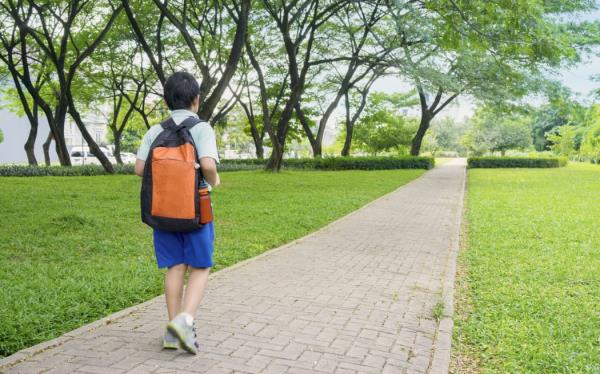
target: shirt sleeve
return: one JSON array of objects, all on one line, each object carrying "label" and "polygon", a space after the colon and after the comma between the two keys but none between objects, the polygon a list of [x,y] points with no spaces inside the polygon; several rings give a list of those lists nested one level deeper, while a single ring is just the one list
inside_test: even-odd
[{"label": "shirt sleeve", "polygon": [[148,156],[150,148],[152,141],[151,137],[151,132],[149,129],[143,137],[141,141],[141,143],[137,153],[137,159],[144,161],[145,161]]},{"label": "shirt sleeve", "polygon": [[207,123],[203,123],[198,125],[197,125],[199,129],[197,138],[195,136],[195,141],[197,146],[198,156],[200,158],[206,157],[210,157],[214,159],[218,164],[219,160],[219,156],[218,153],[215,133],[212,127]]}]

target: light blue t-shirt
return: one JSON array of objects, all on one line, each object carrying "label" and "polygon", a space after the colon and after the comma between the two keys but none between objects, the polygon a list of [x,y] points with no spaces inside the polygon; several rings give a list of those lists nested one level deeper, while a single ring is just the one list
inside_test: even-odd
[{"label": "light blue t-shirt", "polygon": [[[190,129],[190,132],[193,138],[197,148],[199,158],[210,157],[214,159],[218,164],[219,160],[215,134],[213,129],[208,122],[200,122]],[[159,124],[153,126],[147,131],[142,140],[136,157],[144,162],[148,156],[151,145],[157,137],[164,129]],[[188,110],[181,109],[171,111],[171,116],[176,124],[178,125],[186,119],[191,116],[198,118],[197,114]]]}]

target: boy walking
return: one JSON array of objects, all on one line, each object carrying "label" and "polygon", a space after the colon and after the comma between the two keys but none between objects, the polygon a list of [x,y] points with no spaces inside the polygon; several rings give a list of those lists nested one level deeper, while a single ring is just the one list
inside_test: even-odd
[{"label": "boy walking", "polygon": [[[154,228],[153,236],[156,259],[159,268],[168,268],[165,277],[165,294],[169,321],[163,337],[163,347],[172,349],[181,348],[195,355],[199,351],[195,331],[194,316],[203,296],[208,279],[209,271],[213,264],[214,227],[212,221],[205,224],[199,229],[187,232],[168,231]],[[187,72],[176,72],[167,79],[164,86],[164,99],[170,111],[172,121],[178,126],[191,117],[198,119],[197,113],[200,103],[200,88],[195,78]],[[196,147],[199,163],[195,166],[200,168],[205,181],[212,187],[219,185],[220,181],[216,166],[219,159],[214,131],[207,122],[200,122],[190,127],[189,132]],[[146,162],[152,145],[158,136],[165,129],[160,125],[154,125],[143,137],[137,156],[135,172],[138,176],[143,176]],[[189,276],[184,295],[185,274],[189,270]]]}]

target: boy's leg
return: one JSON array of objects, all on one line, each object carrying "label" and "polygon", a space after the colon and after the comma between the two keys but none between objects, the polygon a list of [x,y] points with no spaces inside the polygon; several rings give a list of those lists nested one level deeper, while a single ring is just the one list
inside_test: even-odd
[{"label": "boy's leg", "polygon": [[187,268],[187,264],[180,264],[169,267],[165,275],[165,294],[168,312],[169,320],[170,321],[182,311],[182,302],[184,279]]},{"label": "boy's leg", "polygon": [[195,316],[196,311],[203,297],[205,288],[207,284],[210,268],[195,268],[190,266],[190,273],[187,284],[183,301],[183,305],[181,311],[187,313],[192,316]]}]

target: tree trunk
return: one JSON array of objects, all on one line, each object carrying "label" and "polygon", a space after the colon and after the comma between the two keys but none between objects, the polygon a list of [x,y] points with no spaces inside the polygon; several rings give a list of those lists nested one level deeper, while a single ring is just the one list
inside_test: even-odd
[{"label": "tree trunk", "polygon": [[427,114],[423,113],[421,119],[417,132],[412,140],[412,143],[410,153],[413,156],[419,156],[421,147],[423,139],[429,127],[432,117]]},{"label": "tree trunk", "polygon": [[64,166],[72,166],[71,161],[64,136],[64,130],[58,130],[58,135],[56,136],[53,135],[53,139],[55,142],[55,146],[58,157],[61,165]]},{"label": "tree trunk", "polygon": [[70,91],[66,92],[69,103],[69,112],[72,118],[75,122],[77,126],[88,146],[90,150],[90,152],[96,156],[106,172],[113,174],[115,172],[111,163],[107,157],[100,149],[100,148],[88,131],[83,122],[79,113],[76,109],[73,98]]},{"label": "tree trunk", "polygon": [[343,148],[341,152],[341,156],[346,157],[348,157],[350,154],[351,145],[353,133],[353,125],[349,123],[346,123],[346,134]]},{"label": "tree trunk", "polygon": [[38,130],[38,122],[30,122],[30,129],[28,137],[26,142],[24,146],[24,149],[27,155],[29,165],[38,165],[37,160],[35,156],[34,148]]},{"label": "tree trunk", "polygon": [[121,142],[120,137],[121,139],[121,133],[114,133],[114,149],[113,154],[116,160],[119,165],[123,165],[123,161],[122,161],[120,153],[121,147]]},{"label": "tree trunk", "polygon": [[52,123],[49,118],[49,123],[55,145],[57,155],[62,166],[72,166],[64,135],[64,130],[67,112],[68,110],[68,105],[65,99],[61,97],[55,111],[53,116],[54,120]]},{"label": "tree trunk", "polygon": [[322,145],[321,143],[317,141],[312,148],[313,152],[313,157],[316,158],[322,157]]},{"label": "tree trunk", "polygon": [[313,158],[322,157],[322,137],[320,141],[317,134],[316,138],[310,127],[308,120],[305,115],[302,109],[301,110],[300,102],[296,102],[295,109],[298,119],[299,119],[308,139],[313,152]]},{"label": "tree trunk", "polygon": [[269,159],[266,165],[266,170],[268,170],[274,172],[279,172],[281,168],[282,164],[283,154],[283,147],[279,146],[274,146]]},{"label": "tree trunk", "polygon": [[43,150],[45,162],[46,167],[51,165],[51,161],[49,152],[51,141],[52,143],[53,137],[52,132],[49,132],[48,136],[46,140],[43,144]]},{"label": "tree trunk", "polygon": [[502,149],[504,150],[501,150],[501,156],[504,157],[506,153],[506,150]]},{"label": "tree trunk", "polygon": [[261,141],[255,141],[256,157],[259,159],[264,159],[264,148],[262,143],[262,139]]}]

